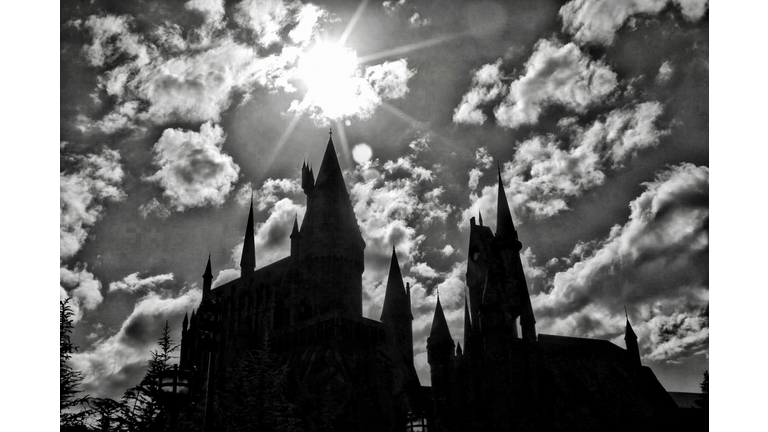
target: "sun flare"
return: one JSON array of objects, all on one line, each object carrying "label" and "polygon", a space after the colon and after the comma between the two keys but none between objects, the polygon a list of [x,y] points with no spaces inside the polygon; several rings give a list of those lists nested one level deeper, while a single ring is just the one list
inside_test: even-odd
[{"label": "sun flare", "polygon": [[335,120],[356,115],[368,109],[371,98],[378,98],[362,75],[357,55],[355,51],[336,44],[326,43],[319,43],[300,57],[296,76],[307,86],[307,92],[301,104],[306,108],[311,107],[319,111],[319,115],[327,119]]}]

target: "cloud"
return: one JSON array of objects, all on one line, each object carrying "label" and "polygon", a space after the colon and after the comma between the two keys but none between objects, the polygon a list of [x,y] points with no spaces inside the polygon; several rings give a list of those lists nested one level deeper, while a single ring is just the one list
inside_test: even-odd
[{"label": "cloud", "polygon": [[667,83],[671,78],[674,72],[674,68],[669,60],[663,62],[659,69],[656,79],[660,84]]},{"label": "cloud", "polygon": [[147,219],[151,214],[161,219],[165,219],[171,214],[170,210],[159,202],[156,198],[152,198],[151,200],[146,203],[139,206],[139,213],[141,214],[142,218]]},{"label": "cloud", "polygon": [[103,297],[101,293],[101,282],[91,273],[87,271],[87,265],[78,263],[73,270],[63,267],[60,268],[60,297],[62,300],[66,298],[72,298],[73,318],[73,323],[77,323],[82,317],[85,310],[93,310],[103,301]]},{"label": "cloud", "polygon": [[110,283],[109,287],[109,291],[125,291],[133,293],[139,291],[152,291],[160,285],[174,279],[174,275],[171,273],[145,277],[140,279],[138,271],[127,276],[121,280]]},{"label": "cloud", "polygon": [[223,0],[190,0],[183,5],[188,9],[200,12],[205,18],[206,22],[211,23],[215,23],[217,26],[223,20],[225,12]]},{"label": "cloud", "polygon": [[497,124],[506,128],[516,128],[523,125],[536,123],[544,108],[552,104],[562,105],[578,113],[584,113],[592,105],[606,98],[617,87],[617,76],[604,62],[592,60],[573,43],[562,45],[559,41],[543,39],[537,42],[521,76],[507,85],[502,82],[501,59],[492,64],[486,64],[475,73],[470,90],[462,97],[462,101],[454,111],[453,121],[457,123],[483,124],[487,117],[481,110],[483,106],[500,101],[493,109]]},{"label": "cloud", "polygon": [[[578,126],[575,118],[560,122],[560,128],[570,136],[567,143],[560,142],[554,135],[535,136],[519,144],[511,161],[504,163],[502,175],[508,200],[515,216],[526,215],[545,219],[568,209],[568,202],[588,190],[604,183],[607,169],[619,169],[640,151],[658,145],[660,137],[668,132],[658,129],[656,124],[664,109],[659,102],[645,102],[628,108],[618,109],[600,117],[587,127]],[[479,195],[470,192],[471,207],[465,211],[461,226],[466,227],[470,218],[480,213],[494,214],[497,200],[497,185],[485,186]],[[470,171],[470,191],[476,190],[481,170],[473,167]],[[484,169],[488,164],[486,159],[481,159],[478,153],[477,164]]]},{"label": "cloud", "polygon": [[[107,133],[126,128],[133,128],[146,122],[158,124],[177,121],[192,122],[219,121],[221,112],[227,109],[236,93],[246,96],[257,86],[288,91],[296,90],[289,82],[302,47],[312,39],[319,21],[327,12],[312,4],[304,5],[299,2],[263,1],[245,1],[238,5],[235,21],[255,31],[258,44],[263,47],[280,41],[282,49],[260,56],[257,47],[235,41],[236,30],[224,27],[224,6],[220,0],[191,0],[184,5],[187,9],[199,12],[206,18],[201,27],[183,29],[177,24],[165,22],[151,32],[142,34],[136,30],[137,25],[131,16],[95,15],[75,25],[88,31],[90,40],[82,50],[89,64],[100,69],[97,87],[113,100],[114,108],[101,119],[88,124],[86,128],[97,128]],[[281,39],[281,33],[289,29],[288,40]]]},{"label": "cloud", "polygon": [[294,26],[288,36],[296,43],[303,44],[309,42],[314,28],[327,14],[324,10],[313,4],[303,4],[298,1],[287,2],[280,0],[244,0],[236,6],[235,20],[239,25],[253,31],[255,42],[265,48],[281,41],[281,34],[287,27]]},{"label": "cloud", "polygon": [[483,124],[488,117],[481,111],[480,107],[496,100],[504,96],[509,88],[502,83],[501,60],[501,58],[494,63],[485,65],[476,71],[472,81],[470,90],[462,96],[462,102],[454,109],[453,119],[454,123],[476,124],[476,125]]},{"label": "cloud", "polygon": [[119,152],[112,150],[105,150],[100,154],[92,154],[85,156],[74,156],[75,170],[66,170],[60,174],[60,259],[64,260],[73,257],[80,249],[88,236],[88,228],[95,224],[100,217],[104,209],[104,203],[110,201],[119,201],[124,199],[125,195],[121,188],[123,175]]},{"label": "cloud", "polygon": [[239,169],[230,156],[222,153],[221,147],[226,137],[223,130],[220,126],[207,122],[202,125],[199,132],[176,129],[166,129],[153,148],[153,162],[161,168],[154,174],[145,178],[145,180],[158,183],[164,190],[163,194],[169,199],[172,207],[179,212],[189,208],[210,205],[218,206],[222,204],[237,181]]},{"label": "cloud", "polygon": [[[708,168],[685,163],[658,173],[655,180],[644,184],[646,190],[630,204],[631,213],[626,224],[614,226],[608,237],[584,251],[574,251],[573,256],[583,257],[569,268],[554,275],[550,289],[532,296],[532,301],[540,329],[565,334],[593,336],[619,335],[623,332],[622,307],[626,305],[637,319],[633,323],[650,359],[658,360],[680,355],[689,347],[700,350],[708,335],[704,318],[697,318],[708,309],[708,205]],[[672,332],[668,330],[673,322],[684,323]]]},{"label": "cloud", "polygon": [[309,89],[302,100],[293,100],[288,111],[299,114],[305,114],[314,120],[316,124],[325,125],[328,121],[348,118],[369,119],[384,100],[403,98],[409,92],[408,80],[415,75],[416,69],[408,69],[407,58],[364,67],[359,65],[356,54],[348,49],[345,53],[331,52],[335,59],[334,63],[328,64],[324,57],[309,62],[316,66],[311,69],[325,68],[312,76],[311,71],[297,72],[304,80],[309,79],[315,81],[308,85]]},{"label": "cloud", "polygon": [[526,124],[534,124],[547,104],[560,104],[582,114],[590,105],[603,99],[611,93],[617,85],[616,75],[604,62],[592,60],[573,43],[562,45],[558,41],[541,40],[535,45],[535,50],[526,63],[524,75],[511,83],[506,98],[493,110],[497,123],[503,127],[514,128]]},{"label": "cloud", "polygon": [[[256,269],[260,268],[290,255],[290,234],[294,225],[294,220],[297,216],[300,224],[303,219],[306,209],[304,205],[296,204],[291,198],[282,198],[274,204],[266,221],[256,223],[254,229],[254,236],[256,255]],[[242,256],[243,242],[233,248],[231,256],[234,267],[238,272],[237,277],[239,277],[240,261]],[[227,280],[231,280],[232,273],[220,274],[217,280],[220,284]]]},{"label": "cloud", "polygon": [[150,358],[150,350],[157,349],[157,342],[167,319],[171,328],[171,336],[176,344],[180,341],[180,323],[184,314],[198,305],[201,299],[201,291],[197,288],[183,291],[176,297],[171,296],[166,292],[161,293],[151,292],[139,300],[117,333],[97,343],[85,351],[73,354],[71,361],[74,369],[84,372],[84,379],[82,385],[84,392],[94,397],[108,397],[119,399],[126,388],[137,385],[146,372],[147,363]]},{"label": "cloud", "polygon": [[270,178],[263,183],[260,189],[254,191],[254,202],[259,210],[263,211],[271,207],[278,202],[281,196],[296,196],[303,194],[301,186],[299,181],[295,179],[274,179]]},{"label": "cloud", "polygon": [[560,10],[559,14],[563,21],[563,30],[571,34],[576,41],[581,44],[611,45],[615,38],[615,34],[630,17],[640,14],[649,15],[656,15],[670,5],[680,7],[684,18],[690,21],[696,21],[704,15],[708,8],[708,0],[633,0],[611,1],[589,0],[574,0],[564,5]]}]

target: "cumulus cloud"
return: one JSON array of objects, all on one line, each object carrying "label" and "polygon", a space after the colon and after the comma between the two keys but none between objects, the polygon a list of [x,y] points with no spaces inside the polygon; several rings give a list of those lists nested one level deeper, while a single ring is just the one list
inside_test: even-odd
[{"label": "cumulus cloud", "polygon": [[109,201],[120,201],[126,196],[121,189],[123,174],[119,152],[112,150],[105,150],[100,154],[92,154],[85,156],[76,156],[72,158],[75,163],[74,168],[60,173],[60,259],[67,259],[73,256],[80,250],[88,235],[88,230],[101,216],[104,209],[103,205]]},{"label": "cumulus cloud", "polygon": [[608,237],[585,253],[577,252],[572,255],[584,257],[569,268],[554,275],[551,289],[531,297],[540,329],[562,334],[597,336],[614,335],[618,338],[623,331],[622,306],[627,305],[637,318],[633,324],[649,359],[658,360],[684,355],[689,348],[699,351],[708,342],[708,320],[702,315],[708,312],[708,168],[685,163],[658,173],[654,181],[645,183],[646,191],[630,203],[631,212],[627,224],[614,226]]},{"label": "cumulus cloud", "polygon": [[259,210],[263,211],[271,207],[278,202],[281,196],[295,196],[303,194],[299,180],[295,179],[274,179],[270,178],[264,182],[258,190],[254,191],[254,202]]},{"label": "cumulus cloud", "polygon": [[536,45],[533,53],[526,63],[523,74],[507,86],[501,80],[501,60],[484,66],[475,73],[470,90],[464,95],[460,104],[455,110],[453,120],[458,123],[483,124],[487,116],[481,111],[481,107],[504,97],[493,109],[497,124],[507,128],[516,128],[523,125],[536,123],[543,109],[550,104],[562,105],[578,113],[583,113],[593,104],[607,97],[617,87],[617,76],[604,62],[592,60],[573,43],[562,45],[559,41],[542,39]]},{"label": "cumulus cloud", "polygon": [[73,323],[78,322],[82,317],[85,310],[93,310],[103,301],[103,297],[101,293],[101,283],[91,272],[87,271],[87,265],[78,263],[73,270],[63,267],[60,268],[60,299],[70,298],[74,299],[71,305],[74,313],[73,318]]},{"label": "cumulus cloud", "polygon": [[138,271],[127,276],[121,280],[110,283],[109,287],[109,291],[125,291],[133,293],[139,291],[152,291],[160,285],[168,281],[172,281],[174,277],[172,273],[149,276],[145,278],[141,278]]},{"label": "cumulus cloud", "polygon": [[696,21],[704,15],[708,8],[708,0],[631,0],[611,1],[589,0],[573,0],[566,4],[560,9],[559,14],[563,21],[563,30],[573,35],[574,40],[581,44],[611,45],[615,38],[615,34],[630,17],[640,14],[651,15],[656,15],[670,5],[674,5],[680,8],[685,19],[692,21]]},{"label": "cumulus cloud", "polygon": [[97,343],[85,351],[73,354],[71,361],[73,368],[84,373],[83,390],[94,397],[104,397],[119,398],[126,388],[137,384],[146,372],[147,362],[150,358],[150,350],[156,349],[156,342],[167,320],[171,328],[171,335],[175,342],[180,342],[180,323],[184,314],[198,305],[201,299],[201,292],[198,288],[181,292],[176,298],[164,293],[151,292],[140,299],[117,333]]},{"label": "cumulus cloud", "polygon": [[[567,143],[561,142],[552,135],[533,137],[519,144],[512,161],[504,163],[502,175],[508,200],[515,215],[528,215],[538,218],[550,217],[567,209],[569,200],[582,195],[584,191],[604,183],[607,169],[618,169],[643,149],[658,145],[660,137],[668,132],[657,128],[656,124],[664,108],[657,102],[646,102],[628,108],[618,109],[600,117],[587,127],[580,127],[574,119],[561,122],[560,127],[570,135]],[[471,207],[464,212],[462,226],[467,227],[469,218],[479,213],[496,214],[497,186],[493,184],[483,188],[480,195],[470,193]],[[479,172],[476,167],[470,173],[470,190],[476,190]],[[478,165],[485,167],[488,162],[478,159]]]},{"label": "cumulus cloud", "polygon": [[222,153],[221,147],[225,139],[224,131],[220,126],[207,122],[202,125],[199,132],[176,129],[166,129],[157,143],[153,147],[154,163],[160,167],[158,171],[145,179],[159,184],[175,210],[182,211],[188,208],[209,205],[221,205],[229,194],[238,178],[239,169],[230,156]]},{"label": "cumulus cloud", "polygon": [[[271,263],[286,257],[290,255],[290,234],[292,230],[295,218],[298,218],[300,224],[304,217],[306,206],[295,203],[291,198],[282,198],[273,205],[266,221],[255,223],[254,231],[255,247],[257,252],[256,257],[256,268],[260,268]],[[243,243],[241,242],[232,249],[231,259],[238,274],[234,277],[239,277],[240,261],[242,255]],[[223,283],[234,278],[232,273],[219,274],[216,282]]]},{"label": "cumulus cloud", "polygon": [[[83,47],[83,53],[90,65],[99,68],[98,87],[114,100],[114,109],[97,122],[87,125],[110,133],[123,128],[131,128],[146,122],[159,124],[175,121],[218,121],[223,110],[227,109],[235,93],[246,95],[257,86],[288,91],[296,90],[289,82],[302,48],[312,39],[318,23],[327,13],[316,5],[295,2],[245,0],[236,7],[235,22],[254,31],[257,46],[266,47],[280,41],[281,49],[268,55],[260,55],[257,47],[235,41],[235,30],[223,28],[224,6],[220,0],[191,0],[185,4],[185,8],[201,13],[205,19],[202,27],[188,29],[186,34],[178,24],[165,22],[149,33],[140,33],[132,16],[96,15],[75,24],[89,33],[90,41]],[[288,31],[287,39],[281,36]]]},{"label": "cumulus cloud", "polygon": [[475,124],[483,124],[487,118],[480,108],[481,106],[494,101],[504,96],[508,90],[502,81],[501,62],[501,58],[494,63],[484,65],[477,71],[473,77],[470,90],[462,96],[462,102],[454,109],[453,120],[456,123]]}]

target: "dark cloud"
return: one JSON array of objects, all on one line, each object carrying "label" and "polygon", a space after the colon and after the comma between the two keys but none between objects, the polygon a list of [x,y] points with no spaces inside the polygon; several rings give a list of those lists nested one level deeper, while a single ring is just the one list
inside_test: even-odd
[{"label": "dark cloud", "polygon": [[238,178],[240,167],[232,161],[232,157],[223,153],[220,148],[226,138],[222,128],[209,122],[203,124],[198,132],[175,129],[166,129],[160,139],[154,146],[154,162],[161,169],[145,179],[160,184],[164,190],[162,194],[170,200],[171,207],[180,212],[188,208],[209,205],[220,206],[229,194]]}]

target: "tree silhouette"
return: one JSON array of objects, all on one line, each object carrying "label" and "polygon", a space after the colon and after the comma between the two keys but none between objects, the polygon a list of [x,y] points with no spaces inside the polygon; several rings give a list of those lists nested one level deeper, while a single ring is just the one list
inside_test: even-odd
[{"label": "tree silhouette", "polygon": [[174,344],[171,338],[168,322],[166,321],[162,334],[158,341],[159,349],[151,351],[151,359],[149,360],[147,373],[138,385],[127,390],[123,397],[123,403],[126,407],[125,420],[125,425],[128,431],[137,432],[162,431],[165,423],[165,413],[160,403],[161,394],[157,383],[162,372],[170,368],[169,361],[173,358],[172,354],[179,349],[178,345]]},{"label": "tree silhouette", "polygon": [[700,384],[700,388],[702,392],[702,396],[695,401],[695,402],[698,407],[707,411],[709,407],[709,375],[707,369],[703,374],[703,379]]},{"label": "tree silhouette", "polygon": [[85,430],[84,423],[89,413],[84,410],[73,412],[76,407],[85,405],[88,400],[88,396],[77,398],[78,394],[82,392],[80,388],[83,378],[82,373],[73,369],[69,363],[73,353],[79,349],[71,343],[70,335],[74,327],[72,320],[74,313],[70,303],[71,297],[60,302],[60,430]]}]

